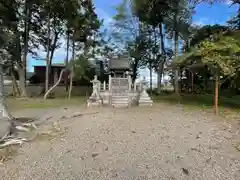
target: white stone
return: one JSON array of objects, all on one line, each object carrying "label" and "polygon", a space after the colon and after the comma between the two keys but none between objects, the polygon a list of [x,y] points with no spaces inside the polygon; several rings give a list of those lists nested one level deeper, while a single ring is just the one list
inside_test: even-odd
[{"label": "white stone", "polygon": [[142,91],[139,98],[139,104],[140,106],[144,105],[145,107],[145,105],[150,106],[152,106],[153,102],[152,100],[146,91],[147,86],[146,85],[147,81],[146,83],[145,76],[143,80],[141,83]]}]

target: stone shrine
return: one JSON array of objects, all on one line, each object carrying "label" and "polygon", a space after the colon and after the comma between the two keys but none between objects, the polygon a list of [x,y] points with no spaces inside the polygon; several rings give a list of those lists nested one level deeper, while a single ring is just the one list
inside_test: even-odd
[{"label": "stone shrine", "polygon": [[91,97],[87,100],[88,107],[95,106],[106,105],[112,107],[130,107],[134,105],[152,105],[152,101],[146,91],[147,86],[144,77],[144,82],[138,83],[132,83],[131,70],[129,60],[124,58],[120,59],[113,59],[109,60],[108,69],[109,67],[109,73],[108,84],[104,81],[102,84],[97,78],[97,76],[95,76],[93,81],[91,81],[93,85],[93,91]]}]

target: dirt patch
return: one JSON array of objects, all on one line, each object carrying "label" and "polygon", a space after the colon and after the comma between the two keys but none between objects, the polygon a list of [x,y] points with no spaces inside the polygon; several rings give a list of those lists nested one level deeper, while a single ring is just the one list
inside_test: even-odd
[{"label": "dirt patch", "polygon": [[[60,128],[56,124],[54,130],[50,129],[54,126],[48,126],[51,132],[44,130],[42,135],[43,139],[33,141],[28,144],[24,144],[22,148],[23,153],[19,154],[12,160],[8,161],[5,168],[0,170],[0,179],[7,180],[37,179],[41,180],[78,179],[97,179],[101,180],[110,179],[123,179],[130,180],[134,179],[163,180],[175,179],[182,180],[188,179],[209,180],[236,180],[240,179],[240,153],[235,146],[239,143],[240,139],[238,131],[228,122],[221,119],[217,120],[213,117],[204,112],[188,111],[175,106],[160,104],[150,108],[108,109],[110,108],[92,109],[69,108],[66,110],[56,110],[49,112],[52,117],[51,122],[59,122]],[[81,112],[84,115],[72,118],[59,118],[63,116],[68,117],[77,112]]]},{"label": "dirt patch", "polygon": [[14,158],[17,154],[18,150],[18,146],[14,145],[13,145],[0,149],[0,164],[2,164],[6,162],[6,161],[12,159],[10,158]]}]

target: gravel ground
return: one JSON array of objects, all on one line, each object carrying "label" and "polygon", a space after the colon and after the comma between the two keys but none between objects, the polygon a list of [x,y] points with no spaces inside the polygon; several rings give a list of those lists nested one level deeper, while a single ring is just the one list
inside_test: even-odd
[{"label": "gravel ground", "polygon": [[[73,108],[44,111],[44,115],[51,115],[54,121],[58,120],[60,127],[64,128],[65,133],[58,136],[51,140],[37,140],[24,145],[20,148],[17,156],[13,159],[6,162],[5,166],[0,166],[0,180],[6,180],[106,180],[111,179],[128,180],[132,179],[137,180],[169,180],[173,179],[180,180],[240,180],[240,153],[235,146],[240,142],[239,128],[237,124],[233,126],[223,120],[215,119],[208,114],[201,112],[195,112],[185,111],[181,108],[168,105],[158,105],[151,108],[111,109],[104,108],[96,109]],[[63,118],[74,112],[83,112],[83,116],[72,118]]]}]

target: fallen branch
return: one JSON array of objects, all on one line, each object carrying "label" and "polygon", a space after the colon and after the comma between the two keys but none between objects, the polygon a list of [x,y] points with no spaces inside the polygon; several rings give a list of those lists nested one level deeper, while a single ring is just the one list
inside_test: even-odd
[{"label": "fallen branch", "polygon": [[44,96],[44,100],[46,100],[51,91],[57,86],[58,86],[61,81],[63,74],[66,70],[67,69],[62,69],[60,73],[60,75],[58,81],[46,92]]},{"label": "fallen branch", "polygon": [[84,113],[86,114],[80,113],[76,113],[72,115],[68,116],[61,116],[61,119],[68,119],[78,117],[85,115],[91,115],[100,113],[98,112],[94,112],[92,113]]},{"label": "fallen branch", "polygon": [[0,143],[0,148],[3,148],[10,145],[22,145],[22,143],[27,141],[27,139],[23,138],[13,138],[11,139],[7,138],[7,139],[1,142]]},{"label": "fallen branch", "polygon": [[36,129],[37,129],[37,126],[33,123],[22,123],[22,126],[26,127],[30,127]]},{"label": "fallen branch", "polygon": [[21,126],[17,126],[14,128],[20,131],[29,132],[30,130],[31,129]]}]

